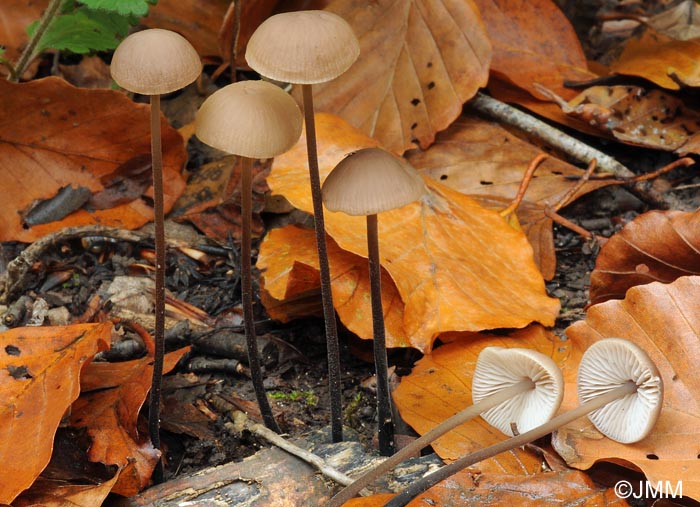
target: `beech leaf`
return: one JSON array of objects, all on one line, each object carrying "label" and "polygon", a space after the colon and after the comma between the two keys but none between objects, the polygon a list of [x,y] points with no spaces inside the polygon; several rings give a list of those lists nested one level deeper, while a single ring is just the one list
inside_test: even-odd
[{"label": "beech leaf", "polygon": [[0,483],[0,503],[11,503],[19,493],[28,488],[48,463],[52,452],[54,435],[63,416],[80,392],[80,370],[100,348],[106,348],[110,340],[111,323],[98,324],[83,324],[61,327],[32,327],[11,329],[0,334],[0,391],[3,402],[0,414],[0,467],[4,478]]},{"label": "beech leaf", "polygon": [[[484,208],[468,197],[426,178],[427,196],[420,201],[379,215],[379,235],[381,263],[394,281],[405,305],[404,328],[410,342],[423,351],[429,351],[435,338],[440,332],[460,330],[475,331],[504,327],[524,327],[534,320],[551,326],[559,310],[559,302],[547,296],[542,277],[533,261],[532,249],[522,233],[513,229],[498,213]],[[273,192],[282,194],[298,209],[311,213],[312,207],[306,164],[306,142],[304,133],[298,144],[289,151],[275,159],[267,182]],[[377,144],[340,119],[331,115],[319,114],[317,118],[317,135],[320,171],[322,181],[346,153]],[[326,213],[326,230],[341,248],[361,256],[367,257],[365,222],[364,217],[353,217],[340,213]]]},{"label": "beech leaf", "polygon": [[585,320],[577,322],[565,331],[571,342],[570,355],[563,367],[566,385],[562,411],[576,407],[576,372],[581,355],[593,342],[610,337],[624,338],[640,346],[657,366],[664,384],[664,398],[662,411],[651,434],[638,443],[625,445],[613,441],[601,435],[587,418],[582,418],[556,432],[553,441],[555,449],[573,468],[586,469],[600,460],[631,464],[641,470],[651,484],[668,481],[672,484],[682,481],[683,497],[700,499],[700,463],[697,444],[700,439],[700,379],[697,374],[697,366],[700,361],[700,276],[680,277],[671,284],[652,283],[631,288],[623,300],[612,300],[590,307]]},{"label": "beech leaf", "polygon": [[[23,222],[21,213],[26,213],[34,201],[51,198],[62,188],[70,185],[86,188],[95,193],[105,189],[101,178],[112,173],[123,163],[137,156],[150,153],[149,106],[134,103],[122,93],[111,90],[81,89],[73,87],[60,78],[50,77],[16,85],[0,79],[0,170],[6,195],[0,202],[0,215],[5,218],[0,232],[0,241],[33,241],[50,232],[66,227],[97,223],[104,225],[130,229],[139,227],[153,219],[153,208],[141,198],[107,209],[90,212],[80,208],[60,220],[29,226]],[[181,171],[186,155],[182,137],[161,118],[162,131],[165,211],[169,210],[186,185]]]},{"label": "beech leaf", "polygon": [[347,72],[330,82],[314,86],[314,102],[317,110],[337,114],[368,135],[380,141],[385,148],[398,154],[418,144],[424,148],[431,144],[437,131],[444,129],[461,114],[462,104],[486,84],[491,56],[491,46],[477,7],[472,0],[380,0],[368,3],[363,0],[334,0],[326,8],[348,21],[359,40],[361,49],[360,57]]},{"label": "beech leaf", "polygon": [[640,215],[626,225],[603,245],[596,260],[596,265],[591,274],[590,299],[592,304],[600,303],[610,299],[622,299],[629,288],[655,281],[669,283],[682,276],[693,275],[700,275],[700,211],[689,212],[671,211],[651,211]]}]

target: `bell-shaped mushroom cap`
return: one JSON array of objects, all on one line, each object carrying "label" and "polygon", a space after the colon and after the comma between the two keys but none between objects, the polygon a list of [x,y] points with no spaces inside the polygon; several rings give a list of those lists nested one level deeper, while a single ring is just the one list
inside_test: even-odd
[{"label": "bell-shaped mushroom cap", "polygon": [[618,338],[609,338],[597,342],[590,346],[583,355],[579,364],[578,377],[578,394],[580,402],[584,403],[589,400],[631,381],[637,385],[637,391],[612,402],[590,413],[588,417],[599,431],[611,439],[625,444],[636,442],[647,436],[653,427],[661,411],[663,399],[663,385],[661,377],[655,365],[644,351],[634,343]]},{"label": "bell-shaped mushroom cap", "polygon": [[206,144],[221,150],[237,155],[252,158],[272,158],[290,149],[300,138],[302,127],[302,115],[298,106],[294,99],[278,87],[268,82],[260,81],[242,81],[227,86],[218,90],[205,100],[196,115],[195,128],[197,137]]},{"label": "bell-shaped mushroom cap", "polygon": [[425,185],[423,179],[407,161],[379,148],[365,148],[349,154],[329,173],[322,187],[323,201],[329,211],[340,211],[350,215],[371,215],[403,206],[419,199],[425,191]]},{"label": "bell-shaped mushroom cap", "polygon": [[186,39],[177,33],[162,29],[149,29],[132,34],[124,39],[114,52],[110,68],[112,77],[118,85],[129,91],[146,95],[158,95],[172,92],[182,88],[195,81],[202,71],[201,61],[196,51]]},{"label": "bell-shaped mushroom cap", "polygon": [[246,51],[246,60],[250,67],[263,76],[279,81],[297,84],[313,84],[329,81],[345,72],[358,58],[360,50],[359,43],[351,28],[345,20],[337,15],[326,11],[310,10],[283,13],[272,16],[266,20],[258,27],[249,40]]},{"label": "bell-shaped mushroom cap", "polygon": [[534,384],[534,389],[526,391],[495,407],[481,414],[487,422],[509,436],[513,436],[513,422],[520,434],[545,423],[554,416],[563,399],[564,383],[561,371],[551,358],[539,352],[528,349],[517,348],[487,347],[479,354],[472,381],[472,397],[474,404],[490,395],[524,380],[530,379]]}]

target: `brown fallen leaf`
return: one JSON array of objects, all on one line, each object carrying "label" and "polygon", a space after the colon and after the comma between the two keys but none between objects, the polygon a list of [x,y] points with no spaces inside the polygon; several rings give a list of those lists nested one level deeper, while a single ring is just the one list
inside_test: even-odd
[{"label": "brown fallen leaf", "polygon": [[[112,491],[125,496],[135,495],[148,485],[152,472],[160,456],[160,452],[153,447],[147,435],[141,435],[137,429],[138,414],[151,386],[152,368],[152,357],[145,357],[141,359],[118,363],[92,363],[84,371],[81,380],[83,393],[73,405],[70,417],[70,426],[86,429],[93,442],[88,455],[91,461],[117,465],[123,468]],[[164,373],[169,372],[190,348],[184,348],[165,355]]]},{"label": "brown fallen leaf", "polygon": [[0,334],[0,391],[3,404],[0,414],[0,467],[4,479],[0,481],[0,503],[9,503],[32,483],[48,463],[51,455],[55,432],[63,416],[80,392],[80,370],[100,348],[106,348],[110,340],[111,323],[97,324],[83,324],[61,327],[45,327],[15,328]]},{"label": "brown fallen leaf", "polygon": [[46,479],[41,477],[26,491],[13,502],[13,507],[28,507],[40,505],[46,507],[93,507],[102,505],[118,479],[120,473],[116,473],[113,478],[99,484],[83,485],[70,484],[65,481]]},{"label": "brown fallen leaf", "polygon": [[663,88],[671,90],[678,90],[683,86],[695,87],[700,85],[700,67],[696,64],[700,57],[700,42],[696,40],[677,40],[647,27],[641,36],[629,39],[619,57],[610,66],[610,71],[620,74],[645,78]]},{"label": "brown fallen leaf", "polygon": [[591,274],[590,299],[592,305],[611,299],[622,299],[629,288],[655,281],[669,283],[682,276],[700,275],[700,211],[686,212],[672,211],[651,211],[638,216],[604,244],[596,260],[596,265]]},{"label": "brown fallen leaf", "polygon": [[680,99],[661,90],[649,90],[636,86],[592,86],[568,102],[546,88],[539,85],[538,89],[551,100],[559,104],[564,112],[606,133],[610,133],[618,140],[628,144],[669,151],[679,150],[692,136],[700,131],[700,114],[685,105]]},{"label": "brown fallen leaf", "polygon": [[[295,226],[289,226],[271,230],[261,243],[257,266],[263,272],[264,292],[263,302],[270,317],[284,322],[309,315],[318,315],[318,305],[320,286],[318,255],[313,231]],[[334,305],[339,318],[350,331],[362,339],[371,339],[373,335],[370,301],[368,259],[340,249],[332,238],[328,238],[328,254],[331,267],[331,276]],[[409,342],[403,328],[404,305],[393,281],[386,272],[382,269],[382,299],[386,331],[387,347],[418,347],[422,344]],[[310,306],[306,297],[308,293],[316,303]]]},{"label": "brown fallen leaf", "polygon": [[534,96],[542,97],[532,84],[538,82],[565,97],[572,97],[575,93],[563,86],[564,81],[585,81],[597,76],[588,71],[586,57],[572,25],[552,0],[475,0],[488,31],[493,47],[492,74],[497,77],[526,90]]},{"label": "brown fallen leaf", "polygon": [[[485,196],[486,200],[477,198],[484,207],[504,209],[516,195],[519,186],[530,161],[540,154],[541,150],[511,134],[496,123],[464,115],[437,136],[434,144],[425,151],[413,150],[406,153],[406,157],[418,171],[462,193],[472,196]],[[515,213],[536,254],[535,259],[546,280],[554,277],[556,262],[552,231],[552,220],[545,213],[545,206],[555,206],[577,182],[576,177],[581,177],[585,171],[554,157],[549,157],[538,168],[529,186],[524,201]],[[610,184],[610,180],[593,180],[586,183],[568,202],[572,202],[586,193]]]},{"label": "brown fallen leaf", "polygon": [[464,102],[473,96],[480,87],[486,84],[491,56],[491,46],[477,8],[472,0],[380,0],[369,3],[362,0],[336,0],[327,5],[327,10],[334,12],[349,22],[360,42],[361,50],[360,57],[348,71],[331,82],[314,86],[316,110],[337,114],[368,135],[380,141],[385,148],[398,154],[418,144],[424,148],[431,144],[437,131],[444,129],[459,116]]},{"label": "brown fallen leaf", "polygon": [[563,365],[566,387],[562,411],[570,409],[577,405],[575,384],[577,367],[581,354],[595,341],[610,337],[619,337],[635,343],[647,352],[658,368],[664,383],[664,401],[660,416],[650,435],[638,443],[625,445],[613,441],[600,434],[585,417],[557,431],[553,439],[554,449],[573,467],[585,470],[600,460],[634,466],[641,470],[652,484],[662,481],[682,482],[683,497],[700,500],[700,463],[697,444],[700,439],[700,378],[697,374],[697,366],[700,359],[700,277],[680,277],[671,284],[652,283],[631,288],[624,300],[613,300],[589,307],[585,321],[578,321],[566,330],[570,345],[570,356]]},{"label": "brown fallen leaf", "polygon": [[[567,470],[558,472],[545,472],[532,475],[509,475],[500,473],[483,473],[477,474],[462,472],[440,483],[406,505],[416,507],[428,505],[453,506],[483,506],[510,507],[514,505],[526,507],[558,507],[564,505],[574,505],[584,507],[597,507],[602,505],[612,507],[625,507],[629,503],[615,495],[614,489],[603,489],[596,486],[588,476],[578,471]],[[381,494],[365,498],[357,498],[345,503],[343,507],[367,507],[384,505],[393,495]]]},{"label": "brown fallen leaf", "polygon": [[[404,377],[393,395],[394,401],[403,419],[421,435],[471,404],[471,378],[479,353],[487,346],[522,347],[537,350],[551,357],[559,364],[565,361],[570,344],[547,332],[540,326],[534,325],[506,336],[469,333],[449,333],[440,337],[451,343],[436,348],[432,353],[419,360],[410,374]],[[431,444],[436,453],[444,460],[451,462],[466,454],[506,439],[500,431],[478,417],[454,429]],[[473,467],[485,473],[532,474],[541,471],[542,458],[529,450],[519,448],[479,463]]]},{"label": "brown fallen leaf", "polygon": [[[109,209],[90,212],[80,209],[60,220],[28,227],[22,221],[20,213],[29,209],[33,201],[54,196],[60,188],[70,185],[89,188],[93,193],[103,190],[104,184],[99,180],[135,156],[150,152],[149,111],[147,106],[134,103],[123,94],[112,90],[78,89],[59,78],[51,77],[17,85],[0,79],[0,174],[3,180],[4,197],[0,202],[0,215],[5,218],[0,232],[0,241],[33,241],[48,233],[65,227],[97,223],[105,225],[130,229],[139,227],[152,220],[153,210],[142,198]],[[162,117],[165,206],[167,212],[186,185],[180,172],[186,156],[183,139]]]},{"label": "brown fallen leaf", "polygon": [[[473,199],[426,178],[427,195],[419,202],[382,214],[379,225],[381,263],[393,279],[405,305],[404,328],[409,341],[424,351],[429,350],[439,332],[461,330],[475,331],[504,327],[523,327],[535,320],[551,326],[559,309],[559,302],[546,296],[543,279],[533,261],[531,247],[522,233],[513,229],[498,213],[481,207]],[[312,208],[307,169],[305,137],[304,133],[298,144],[289,151],[275,159],[267,182],[273,192],[282,194],[296,207],[311,214]],[[337,117],[320,113],[317,117],[317,134],[321,180],[348,153],[362,147],[375,146],[375,142]],[[326,216],[326,230],[341,248],[363,257],[367,256],[364,218],[329,212]]]}]

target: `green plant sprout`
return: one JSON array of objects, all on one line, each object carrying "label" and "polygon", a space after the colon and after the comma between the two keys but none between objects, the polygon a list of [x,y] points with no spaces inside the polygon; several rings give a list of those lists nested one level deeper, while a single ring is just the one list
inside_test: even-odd
[{"label": "green plant sprout", "polygon": [[18,82],[29,64],[44,51],[51,49],[79,54],[85,54],[97,51],[107,51],[115,49],[119,43],[127,34],[131,26],[138,24],[140,18],[148,14],[149,7],[156,4],[158,0],[51,0],[41,18],[28,26],[27,30],[30,40],[14,66],[0,52],[0,64],[9,70],[8,80]]}]

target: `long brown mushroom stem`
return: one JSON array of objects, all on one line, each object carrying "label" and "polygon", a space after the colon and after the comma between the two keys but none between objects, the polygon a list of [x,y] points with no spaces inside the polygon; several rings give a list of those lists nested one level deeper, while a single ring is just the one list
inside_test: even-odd
[{"label": "long brown mushroom stem", "polygon": [[377,214],[371,214],[366,216],[371,303],[373,325],[373,347],[376,377],[379,451],[382,456],[391,456],[394,450],[393,435],[393,426],[391,404],[391,398],[388,379],[388,364],[386,344],[384,318],[381,297],[381,272],[378,237],[378,223]]},{"label": "long brown mushroom stem", "polygon": [[326,333],[331,421],[331,434],[333,442],[339,442],[343,440],[342,429],[342,410],[340,364],[340,357],[337,327],[332,297],[330,271],[327,249],[321,187],[317,152],[312,85],[303,83],[302,88],[310,183],[313,205],[315,234],[318,253],[322,302]]},{"label": "long brown mushroom stem", "polygon": [[280,429],[274,418],[263,384],[264,378],[261,365],[254,322],[251,255],[252,231],[252,159],[248,157],[241,157],[241,203],[242,225],[241,250],[241,287],[244,329],[246,340],[249,366],[253,385],[257,401],[265,426],[276,433],[281,433]]},{"label": "long brown mushroom stem", "polygon": [[[165,297],[165,247],[162,151],[160,121],[160,95],[150,95],[150,123],[154,210],[155,246],[156,259],[155,280],[155,321],[154,340],[155,344],[153,370],[149,403],[149,420],[148,425],[151,442],[155,449],[160,449],[160,401],[162,389],[162,379],[164,355]],[[162,482],[164,468],[160,459],[153,473],[153,480],[157,483]]]},{"label": "long brown mushroom stem", "polygon": [[528,378],[511,386],[505,388],[464,409],[441,423],[388,458],[346,487],[342,490],[329,501],[326,507],[339,507],[355,496],[364,488],[372,483],[406,459],[415,454],[438,438],[454,428],[470,420],[484,412],[518,395],[534,388],[534,382]]},{"label": "long brown mushroom stem", "polygon": [[436,484],[462,470],[479,462],[538,439],[573,421],[614,401],[636,392],[639,387],[632,381],[628,381],[613,389],[592,399],[576,408],[555,417],[546,423],[531,430],[465,456],[425,477],[409,486],[385,504],[385,507],[403,507],[418,495],[424,492]]}]

